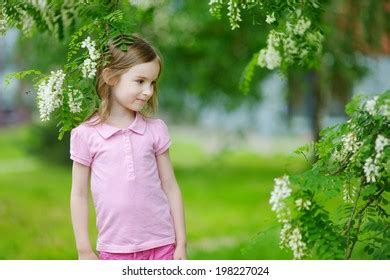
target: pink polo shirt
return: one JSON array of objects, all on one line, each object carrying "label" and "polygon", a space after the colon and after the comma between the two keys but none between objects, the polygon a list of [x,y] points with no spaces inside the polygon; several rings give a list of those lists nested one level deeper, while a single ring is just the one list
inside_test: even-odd
[{"label": "pink polo shirt", "polygon": [[137,111],[135,120],[128,128],[122,129],[106,124],[91,125],[99,116],[93,117],[90,121],[82,123],[71,131],[70,154],[71,159],[91,168],[91,190],[96,211],[96,223],[98,231],[97,250],[116,253],[128,253],[141,251],[165,245],[175,243],[175,233],[168,199],[162,188],[157,166],[156,157],[166,151],[171,143],[167,125],[160,119],[145,118]]}]

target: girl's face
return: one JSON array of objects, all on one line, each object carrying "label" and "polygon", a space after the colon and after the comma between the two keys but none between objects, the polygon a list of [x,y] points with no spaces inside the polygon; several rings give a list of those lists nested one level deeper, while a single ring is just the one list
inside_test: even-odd
[{"label": "girl's face", "polygon": [[136,65],[132,67],[126,72],[122,74],[116,84],[112,88],[111,92],[115,101],[125,108],[129,109],[133,111],[141,111],[144,106],[154,93],[156,84],[160,69],[159,63],[156,57],[153,61]]}]

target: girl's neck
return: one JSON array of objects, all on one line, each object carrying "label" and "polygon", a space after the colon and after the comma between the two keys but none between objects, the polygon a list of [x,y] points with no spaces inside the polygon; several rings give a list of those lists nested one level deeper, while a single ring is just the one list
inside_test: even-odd
[{"label": "girl's neck", "polygon": [[126,128],[130,126],[133,121],[134,121],[136,116],[136,112],[134,111],[123,108],[123,110],[114,110],[114,108],[112,108],[107,120],[106,121],[107,124],[120,128]]}]

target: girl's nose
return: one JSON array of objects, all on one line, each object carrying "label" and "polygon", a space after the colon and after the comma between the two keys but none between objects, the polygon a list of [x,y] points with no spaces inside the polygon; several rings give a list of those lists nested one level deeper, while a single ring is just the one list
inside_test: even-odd
[{"label": "girl's nose", "polygon": [[149,87],[147,88],[143,91],[143,95],[147,97],[148,98],[152,96],[153,92],[153,87]]}]

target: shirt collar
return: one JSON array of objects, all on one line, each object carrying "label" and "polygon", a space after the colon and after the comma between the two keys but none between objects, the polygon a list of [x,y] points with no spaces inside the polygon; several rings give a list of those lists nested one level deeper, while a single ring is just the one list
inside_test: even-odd
[{"label": "shirt collar", "polygon": [[[146,123],[142,115],[138,112],[136,112],[135,120],[131,123],[129,127],[123,129],[109,125],[105,123],[100,123],[97,125],[95,127],[99,134],[105,139],[107,139],[119,131],[131,130],[138,134],[144,134],[146,126]],[[97,115],[95,118],[99,118]]]}]

